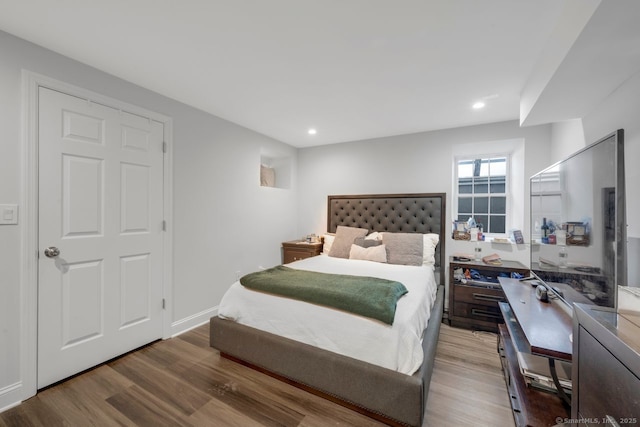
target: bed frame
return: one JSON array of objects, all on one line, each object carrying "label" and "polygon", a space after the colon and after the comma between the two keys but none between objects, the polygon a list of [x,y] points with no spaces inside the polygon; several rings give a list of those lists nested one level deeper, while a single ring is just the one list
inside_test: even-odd
[{"label": "bed frame", "polygon": [[436,251],[436,279],[438,283],[437,297],[423,339],[424,360],[422,366],[411,376],[374,365],[216,317],[210,319],[210,345],[220,351],[222,356],[243,364],[376,419],[390,425],[403,426],[421,426],[424,420],[428,393],[442,317],[444,300],[445,240],[445,213],[446,193],[401,194],[336,196],[328,196],[327,232],[334,232],[339,225],[366,228],[372,231],[435,233],[440,235],[440,242]]}]

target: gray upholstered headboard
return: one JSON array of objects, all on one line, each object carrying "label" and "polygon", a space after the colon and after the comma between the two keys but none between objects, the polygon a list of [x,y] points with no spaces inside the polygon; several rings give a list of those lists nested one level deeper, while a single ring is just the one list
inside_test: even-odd
[{"label": "gray upholstered headboard", "polygon": [[430,233],[440,234],[439,244],[436,250],[436,269],[440,271],[440,283],[444,282],[445,254],[445,234],[446,193],[418,193],[414,194],[349,195],[328,195],[328,202],[327,231],[334,233],[339,225],[353,227],[366,228],[371,232],[376,231]]}]

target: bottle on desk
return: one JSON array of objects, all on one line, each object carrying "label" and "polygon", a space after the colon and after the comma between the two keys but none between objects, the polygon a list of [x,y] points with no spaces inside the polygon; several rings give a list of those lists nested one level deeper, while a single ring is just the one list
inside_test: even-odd
[{"label": "bottle on desk", "polygon": [[482,249],[479,242],[477,242],[474,250],[475,254],[475,261],[481,261],[482,259]]},{"label": "bottle on desk", "polygon": [[568,253],[565,246],[561,246],[560,249],[558,256],[559,256],[559,262],[558,266],[561,268],[567,268],[568,264]]}]

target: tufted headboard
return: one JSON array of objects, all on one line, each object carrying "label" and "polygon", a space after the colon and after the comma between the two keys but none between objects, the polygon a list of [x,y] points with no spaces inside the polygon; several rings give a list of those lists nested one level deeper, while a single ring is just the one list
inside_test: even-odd
[{"label": "tufted headboard", "polygon": [[418,193],[414,194],[349,195],[332,195],[328,196],[327,232],[334,233],[339,225],[352,227],[367,228],[370,232],[379,231],[418,233],[435,233],[440,235],[439,244],[436,250],[436,269],[440,271],[440,284],[444,280],[445,256],[445,235],[446,193]]}]

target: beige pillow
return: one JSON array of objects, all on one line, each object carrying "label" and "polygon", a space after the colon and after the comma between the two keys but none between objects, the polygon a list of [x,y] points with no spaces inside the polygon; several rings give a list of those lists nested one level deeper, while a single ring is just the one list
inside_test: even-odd
[{"label": "beige pillow", "polygon": [[384,244],[375,246],[368,247],[366,248],[352,243],[349,255],[349,259],[367,260],[377,262],[386,263],[387,261],[386,249]]},{"label": "beige pillow", "polygon": [[349,258],[350,249],[356,238],[361,237],[365,237],[368,231],[367,229],[358,228],[352,227],[338,226],[336,232],[334,240],[328,255],[332,257]]},{"label": "beige pillow", "polygon": [[383,235],[383,243],[387,249],[387,262],[391,264],[412,265],[419,266],[423,264],[423,247],[424,245],[423,234],[417,233],[393,233],[385,232]]}]

